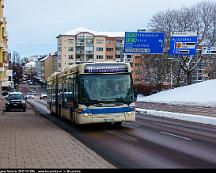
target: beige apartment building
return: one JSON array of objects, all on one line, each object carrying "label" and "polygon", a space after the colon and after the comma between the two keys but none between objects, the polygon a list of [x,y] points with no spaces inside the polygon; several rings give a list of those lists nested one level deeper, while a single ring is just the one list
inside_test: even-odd
[{"label": "beige apartment building", "polygon": [[42,81],[47,81],[48,77],[52,76],[50,75],[54,73],[54,66],[55,54],[49,54],[49,55],[40,60],[41,66],[41,77]]},{"label": "beige apartment building", "polygon": [[4,4],[4,0],[0,0],[0,92],[2,89],[2,87],[6,87],[10,85],[12,81],[11,80],[11,75],[9,79],[9,76],[11,72],[9,71],[8,70],[8,44],[7,46],[8,38],[7,31],[6,27],[7,23],[6,19],[3,14]]},{"label": "beige apartment building", "polygon": [[[121,62],[125,59],[128,61],[129,58],[125,58],[123,52],[124,38],[124,32],[99,32],[91,30],[86,28],[80,27],[63,34],[58,35],[57,38],[58,63],[58,70],[55,71],[62,71],[69,66],[73,64],[76,64],[90,62],[102,62],[106,61],[115,62]],[[129,62],[133,60],[130,58]]]}]

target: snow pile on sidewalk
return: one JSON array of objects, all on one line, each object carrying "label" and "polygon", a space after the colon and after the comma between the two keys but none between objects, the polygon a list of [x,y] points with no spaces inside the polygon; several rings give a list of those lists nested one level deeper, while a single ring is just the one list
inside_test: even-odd
[{"label": "snow pile on sidewalk", "polygon": [[186,121],[199,123],[206,124],[215,125],[216,127],[216,119],[215,117],[211,117],[198,115],[191,114],[179,113],[174,112],[160,111],[150,110],[146,109],[136,108],[137,113],[138,112],[140,112],[141,115],[145,116],[149,116],[164,117],[174,119]]},{"label": "snow pile on sidewalk", "polygon": [[193,105],[202,106],[206,106],[215,107],[216,105],[216,79],[212,80],[210,80],[190,85],[169,90],[160,92],[156,94],[154,94],[150,96],[145,97],[141,95],[138,95],[137,100],[137,101],[150,102],[166,103],[171,104]]}]

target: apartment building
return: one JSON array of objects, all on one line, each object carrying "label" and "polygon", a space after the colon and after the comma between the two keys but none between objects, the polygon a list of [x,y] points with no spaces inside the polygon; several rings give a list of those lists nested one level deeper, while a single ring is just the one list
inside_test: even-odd
[{"label": "apartment building", "polygon": [[[134,54],[135,55],[131,55],[132,62],[131,65],[133,70],[132,73],[133,82],[135,83],[139,83],[144,81],[144,57],[142,55],[138,55]],[[131,61],[130,59],[129,61]]]},{"label": "apartment building", "polygon": [[41,79],[43,82],[47,81],[48,77],[52,76],[50,75],[54,73],[54,66],[55,54],[49,54],[49,55],[40,60],[41,64]]},{"label": "apartment building", "polygon": [[35,67],[35,61],[31,61],[27,62],[24,66],[22,66],[23,71],[23,75],[30,76],[34,76],[36,72]]},{"label": "apartment building", "polygon": [[3,14],[4,4],[4,0],[0,0],[0,92],[2,89],[2,87],[6,87],[12,85],[12,82],[10,74],[12,74],[11,73],[8,68],[8,48],[7,41],[8,43],[7,27],[6,29],[7,23],[6,19]]},{"label": "apartment building", "polygon": [[124,61],[123,44],[124,46],[124,32],[98,32],[86,28],[80,27],[58,36],[57,37],[57,49],[58,69],[55,71],[62,71],[69,66],[73,64],[83,63],[90,62],[102,62],[106,61],[115,62],[117,61],[120,62]]}]

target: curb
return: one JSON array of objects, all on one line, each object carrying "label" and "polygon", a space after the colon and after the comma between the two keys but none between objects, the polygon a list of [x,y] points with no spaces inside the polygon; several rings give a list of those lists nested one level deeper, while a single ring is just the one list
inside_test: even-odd
[{"label": "curb", "polygon": [[151,116],[162,117],[174,119],[186,121],[199,123],[204,124],[212,125],[216,126],[216,117],[211,117],[203,115],[186,114],[182,113],[178,113],[162,111],[151,110],[147,109],[136,108],[136,111],[140,113],[141,115],[146,116]]}]

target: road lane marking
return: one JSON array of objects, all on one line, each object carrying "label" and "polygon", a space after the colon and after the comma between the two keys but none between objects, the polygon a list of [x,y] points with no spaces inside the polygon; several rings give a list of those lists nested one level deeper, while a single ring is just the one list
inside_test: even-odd
[{"label": "road lane marking", "polygon": [[132,126],[139,127],[140,125],[130,123],[126,122],[123,122],[124,124]]},{"label": "road lane marking", "polygon": [[172,136],[184,139],[188,140],[192,140],[192,139],[182,136],[177,135],[170,133],[162,131],[160,131],[160,133]]}]

